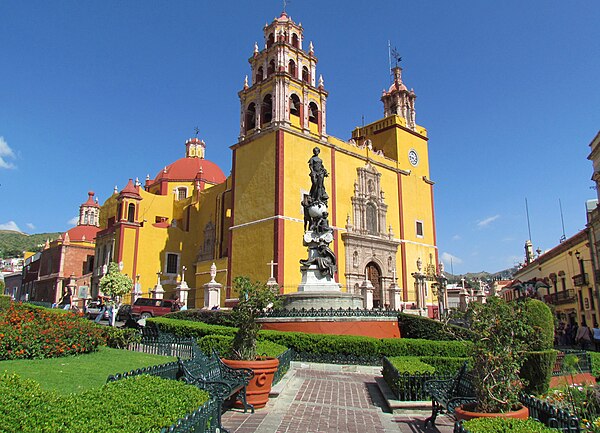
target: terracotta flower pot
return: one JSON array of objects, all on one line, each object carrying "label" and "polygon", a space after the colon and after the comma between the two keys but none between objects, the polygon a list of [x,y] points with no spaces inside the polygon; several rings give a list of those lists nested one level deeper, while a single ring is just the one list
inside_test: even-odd
[{"label": "terracotta flower pot", "polygon": [[[264,407],[268,401],[275,372],[276,372],[279,365],[279,359],[270,357],[249,361],[222,359],[223,363],[232,368],[247,368],[254,371],[254,376],[250,381],[247,387],[247,402],[253,405],[255,409]],[[244,407],[238,399],[235,404],[236,407]]]},{"label": "terracotta flower pot", "polygon": [[475,404],[469,404],[455,408],[455,416],[457,420],[463,420],[467,421],[476,418],[493,418],[497,417],[504,418],[513,418],[526,420],[529,416],[529,409],[525,406],[518,410],[510,412],[500,413],[496,413],[474,412]]}]

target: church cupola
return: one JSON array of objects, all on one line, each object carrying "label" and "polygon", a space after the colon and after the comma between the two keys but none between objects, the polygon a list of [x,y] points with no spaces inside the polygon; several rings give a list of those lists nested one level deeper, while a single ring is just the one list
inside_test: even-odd
[{"label": "church cupola", "polygon": [[186,158],[197,158],[204,159],[205,153],[205,149],[206,147],[204,141],[199,139],[197,137],[188,139],[185,143],[186,147]]},{"label": "church cupola", "polygon": [[100,207],[98,203],[94,201],[94,197],[95,193],[92,191],[88,191],[88,198],[86,202],[80,205],[78,224],[78,226],[85,225],[99,227],[99,219]]},{"label": "church cupola", "polygon": [[310,42],[308,52],[303,50],[304,35],[301,24],[297,24],[284,12],[270,24],[266,24],[263,30],[265,42],[263,50],[259,50],[259,45],[255,42],[253,55],[249,60],[251,67],[251,84],[246,77],[242,91],[238,93],[241,102],[240,141],[256,133],[276,127],[286,127],[300,129],[303,133],[315,135],[324,140],[326,139],[326,101],[328,94],[323,85],[322,78],[317,85],[316,59],[313,46]]},{"label": "church cupola", "polygon": [[384,117],[396,115],[404,119],[406,126],[410,129],[415,130],[416,124],[415,102],[416,96],[412,89],[409,91],[402,81],[402,69],[399,65],[392,69],[394,76],[393,83],[387,91],[384,88],[381,99],[384,105]]}]

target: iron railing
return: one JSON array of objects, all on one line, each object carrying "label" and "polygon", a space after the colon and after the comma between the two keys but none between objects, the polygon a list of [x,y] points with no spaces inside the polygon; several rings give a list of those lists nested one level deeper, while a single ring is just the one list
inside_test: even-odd
[{"label": "iron railing", "polygon": [[574,288],[565,290],[550,294],[544,296],[545,302],[550,304],[559,305],[575,302],[577,300]]},{"label": "iron railing", "polygon": [[403,401],[420,401],[431,400],[431,395],[427,392],[425,392],[423,387],[425,382],[432,379],[439,380],[451,379],[455,375],[442,375],[434,373],[423,372],[405,373],[400,373],[392,364],[387,357],[384,356],[382,374],[384,379],[398,400]]},{"label": "iron railing", "polygon": [[226,431],[218,424],[219,412],[221,409],[221,404],[215,400],[212,399],[195,411],[180,419],[172,425],[161,430],[161,433],[216,433]]},{"label": "iron railing", "polygon": [[282,354],[278,357],[279,361],[279,365],[277,370],[274,375],[273,381],[273,385],[279,382],[285,375],[289,370],[291,361],[293,357],[293,349],[288,349]]},{"label": "iron railing", "polygon": [[[579,373],[590,373],[592,370],[592,363],[590,354],[586,351],[582,351],[566,349],[566,350],[559,352],[553,369],[552,376],[561,376],[566,375],[572,373],[576,374]],[[576,366],[573,366],[575,371],[570,371],[564,363],[564,359],[566,355],[573,355],[577,357],[578,361]]]},{"label": "iron railing", "polygon": [[260,317],[267,318],[298,317],[397,317],[399,311],[375,309],[370,310],[360,309],[350,309],[352,308],[345,309],[341,308],[337,309],[332,308],[328,309],[321,308],[319,309],[312,308],[308,309],[303,308],[298,310],[294,308],[290,310],[280,309],[267,311]]},{"label": "iron railing", "polygon": [[172,334],[155,332],[151,329],[145,330],[140,341],[131,343],[127,346],[129,350],[151,354],[167,356],[174,356],[186,359],[193,358],[193,352],[192,348],[195,343],[194,338],[177,336]]}]

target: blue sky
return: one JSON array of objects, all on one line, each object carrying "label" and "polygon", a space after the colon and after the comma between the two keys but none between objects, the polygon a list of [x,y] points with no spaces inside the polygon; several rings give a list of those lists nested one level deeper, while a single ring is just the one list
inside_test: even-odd
[{"label": "blue sky", "polygon": [[[562,233],[558,199],[562,201],[566,235],[570,237],[585,226],[585,201],[597,196],[592,187],[588,145],[600,128],[600,1],[412,1],[344,1],[293,0],[286,9],[295,21],[303,24],[306,39],[313,41],[328,95],[328,133],[347,140],[364,115],[366,123],[382,118],[381,90],[389,85],[387,40],[391,40],[403,57],[404,82],[417,93],[417,122],[429,129],[431,177],[436,183],[435,191],[438,246],[450,272],[449,257],[453,256],[453,272],[499,271],[520,261],[528,234],[524,198],[528,198],[534,248],[548,249],[557,244]],[[236,142],[239,131],[239,91],[242,87],[255,40],[263,45],[262,26],[281,13],[282,1],[101,1],[0,1],[0,228],[16,227],[27,233],[67,230],[90,189],[104,202],[116,184],[121,190],[129,178],[151,176],[184,154],[184,143],[197,125],[207,145],[207,156],[229,174],[231,161],[229,146]]]}]

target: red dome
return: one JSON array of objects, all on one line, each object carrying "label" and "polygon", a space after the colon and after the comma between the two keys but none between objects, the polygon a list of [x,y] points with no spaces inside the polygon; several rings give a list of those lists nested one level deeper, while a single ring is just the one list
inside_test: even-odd
[{"label": "red dome", "polygon": [[98,227],[90,225],[81,225],[74,227],[66,232],[61,238],[65,239],[65,235],[68,233],[70,242],[76,241],[80,241],[84,240],[84,236],[86,241],[93,241],[96,237],[97,232],[100,230]]},{"label": "red dome", "polygon": [[199,178],[211,184],[219,184],[225,181],[226,177],[220,168],[212,162],[205,159],[197,158],[182,158],[169,165],[158,173],[154,180],[156,182],[163,179],[171,181],[192,181],[196,179],[199,171],[203,171]]}]

